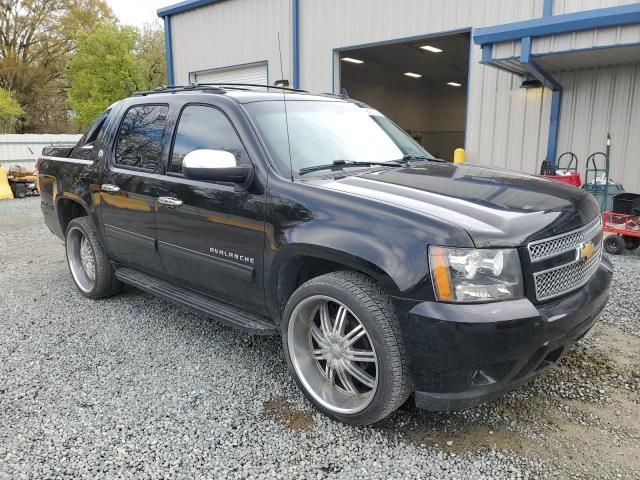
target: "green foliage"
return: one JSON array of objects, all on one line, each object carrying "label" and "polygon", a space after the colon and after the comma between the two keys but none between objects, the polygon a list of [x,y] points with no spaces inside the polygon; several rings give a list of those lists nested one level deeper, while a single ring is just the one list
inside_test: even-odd
[{"label": "green foliage", "polygon": [[9,121],[17,119],[17,118],[24,113],[18,102],[11,96],[9,92],[0,88],[0,119],[3,120]]},{"label": "green foliage", "polygon": [[140,72],[140,88],[144,90],[149,90],[157,87],[166,84],[166,65],[164,39],[164,31],[156,25],[151,25],[147,24],[139,34],[135,50],[135,54]]},{"label": "green foliage", "polygon": [[129,95],[135,91],[151,89],[161,85],[165,80],[164,42],[162,30],[148,26],[140,33],[132,27],[122,27],[114,25],[102,25],[90,33],[80,35],[78,39],[78,47],[70,63],[67,74],[71,88],[69,92],[69,105],[72,109],[78,122],[83,129],[89,126],[98,115],[114,102]]},{"label": "green foliage", "polygon": [[70,63],[67,74],[70,84],[69,99],[68,103],[75,113],[76,119],[83,129],[90,125],[95,118],[107,107],[112,103],[136,90],[139,84],[139,71],[133,51],[136,41],[136,32],[132,28],[109,25],[101,25],[92,33],[80,35],[78,39],[78,47]]},{"label": "green foliage", "polygon": [[115,23],[115,18],[104,0],[1,0],[0,5],[0,88],[12,91],[24,110],[18,130],[25,132],[54,132],[71,130],[66,99],[67,82],[65,72],[69,61],[76,47],[76,38],[80,34],[92,31],[96,24]]},{"label": "green foliage", "polygon": [[11,96],[9,92],[0,88],[0,133],[12,133],[17,120],[24,112],[18,102]]}]

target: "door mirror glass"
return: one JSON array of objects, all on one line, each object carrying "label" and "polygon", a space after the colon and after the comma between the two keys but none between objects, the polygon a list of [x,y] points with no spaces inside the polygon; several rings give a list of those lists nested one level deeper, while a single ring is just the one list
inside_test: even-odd
[{"label": "door mirror glass", "polygon": [[238,165],[234,154],[223,150],[199,149],[190,152],[186,154],[182,162],[182,172],[185,177],[190,179],[218,181],[225,182],[242,183],[247,180],[252,170],[251,165]]}]

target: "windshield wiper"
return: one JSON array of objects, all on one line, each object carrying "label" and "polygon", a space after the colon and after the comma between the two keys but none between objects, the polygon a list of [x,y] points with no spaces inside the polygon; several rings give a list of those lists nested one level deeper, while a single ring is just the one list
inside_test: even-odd
[{"label": "windshield wiper", "polygon": [[370,166],[379,165],[395,167],[401,166],[400,163],[386,162],[349,161],[341,160],[336,160],[329,164],[325,164],[302,168],[298,172],[299,175],[303,175],[312,172],[324,170],[332,170],[336,171],[344,169],[346,167],[356,167],[361,166],[365,167]]},{"label": "windshield wiper", "polygon": [[397,162],[405,164],[410,162],[411,161],[419,160],[426,161],[445,162],[445,160],[437,158],[424,155],[416,155],[408,154],[403,156],[403,158],[399,160],[394,160]]}]

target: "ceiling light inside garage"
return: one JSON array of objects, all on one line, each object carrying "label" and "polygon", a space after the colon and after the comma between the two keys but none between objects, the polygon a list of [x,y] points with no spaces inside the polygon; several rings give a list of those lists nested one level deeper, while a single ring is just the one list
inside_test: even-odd
[{"label": "ceiling light inside garage", "polygon": [[447,82],[447,85],[454,87],[461,87],[461,84],[456,82]]},{"label": "ceiling light inside garage", "polygon": [[411,72],[405,72],[404,75],[413,78],[421,78],[422,76],[423,75]]},{"label": "ceiling light inside garage", "polygon": [[361,64],[365,62],[362,60],[357,59],[349,57],[343,57],[342,60],[343,61],[356,64]]},{"label": "ceiling light inside garage", "polygon": [[443,50],[439,48],[433,46],[427,45],[425,45],[420,47],[421,49],[434,53],[439,53],[443,52]]}]

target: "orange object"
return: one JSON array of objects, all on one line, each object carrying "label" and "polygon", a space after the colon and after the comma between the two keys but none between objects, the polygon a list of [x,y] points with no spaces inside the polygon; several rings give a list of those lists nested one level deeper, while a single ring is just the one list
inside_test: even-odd
[{"label": "orange object", "polygon": [[432,247],[431,252],[433,279],[437,296],[440,301],[451,301],[453,297],[449,272],[449,267],[446,253],[442,248],[436,247]]}]

